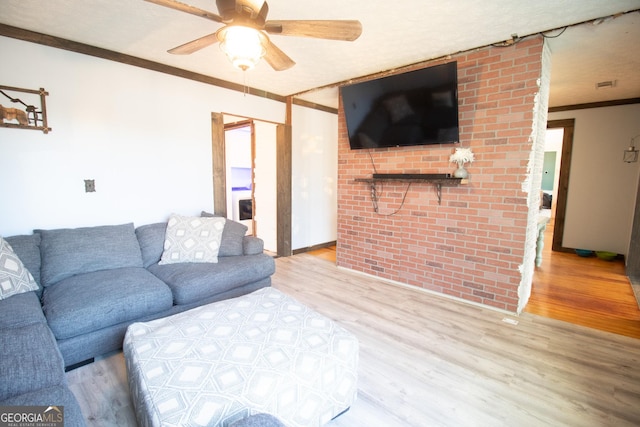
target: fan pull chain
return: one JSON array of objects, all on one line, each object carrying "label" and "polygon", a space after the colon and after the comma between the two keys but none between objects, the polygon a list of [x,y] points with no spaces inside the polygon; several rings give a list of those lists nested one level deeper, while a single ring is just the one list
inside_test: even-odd
[{"label": "fan pull chain", "polygon": [[244,84],[243,90],[243,94],[245,98],[248,92],[247,78],[247,74],[246,70],[247,69],[243,70],[243,86]]}]

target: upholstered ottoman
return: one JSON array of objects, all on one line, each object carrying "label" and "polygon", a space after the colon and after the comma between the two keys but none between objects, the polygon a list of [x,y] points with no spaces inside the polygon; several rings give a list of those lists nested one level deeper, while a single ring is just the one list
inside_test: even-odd
[{"label": "upholstered ottoman", "polygon": [[356,398],[357,388],[358,343],[356,338],[340,326],[273,288],[264,288],[251,294],[207,305],[165,318],[143,323],[135,323],[128,328],[123,345],[131,392],[137,418],[141,426],[227,426],[248,416],[261,413],[271,414],[288,426],[321,426],[350,407]]}]

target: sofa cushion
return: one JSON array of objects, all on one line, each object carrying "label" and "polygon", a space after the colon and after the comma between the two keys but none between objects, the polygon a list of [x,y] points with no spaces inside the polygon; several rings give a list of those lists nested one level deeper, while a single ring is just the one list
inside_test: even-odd
[{"label": "sofa cushion", "polygon": [[260,254],[264,252],[264,242],[262,239],[252,236],[245,236],[243,239],[243,250],[245,255],[251,255]]},{"label": "sofa cushion", "polygon": [[159,264],[188,263],[217,263],[219,250],[225,219],[221,218],[190,217],[172,214],[167,224],[163,253]]},{"label": "sofa cushion", "polygon": [[0,301],[0,329],[5,328],[11,328],[24,326],[35,323],[47,323],[42,310],[39,297],[33,292],[29,292],[16,295],[7,300]]},{"label": "sofa cushion", "polygon": [[[247,226],[241,223],[225,218],[225,222],[218,256],[238,256],[244,254],[243,247],[243,239],[247,232],[248,228]],[[205,217],[219,217],[219,216],[203,211],[200,216]]]},{"label": "sofa cushion", "polygon": [[13,396],[33,391],[41,388],[64,384],[65,380],[63,360],[57,347],[56,342],[50,330],[45,323],[35,323],[23,327],[4,329],[0,329],[0,387],[0,401]]},{"label": "sofa cushion", "polygon": [[12,296],[28,292],[39,290],[39,287],[31,274],[6,240],[0,237],[0,300],[6,299]]},{"label": "sofa cushion", "polygon": [[[27,393],[21,394],[0,402],[0,406],[45,406],[43,407],[55,406],[64,408],[64,427],[85,427],[84,417],[79,405],[71,390],[66,386],[59,385],[57,386],[43,388]],[[36,423],[34,424],[24,424],[27,425],[45,425]]]},{"label": "sofa cushion", "polygon": [[136,228],[135,232],[138,239],[142,255],[143,265],[145,268],[152,264],[159,262],[163,253],[163,249],[167,225],[166,221],[161,223],[148,224]]},{"label": "sofa cushion", "polygon": [[172,308],[173,298],[170,289],[163,282],[143,268],[129,267],[88,273],[67,278],[45,289],[43,296],[43,309],[48,322],[57,339],[66,339],[128,321],[134,320]]},{"label": "sofa cushion", "polygon": [[275,272],[275,263],[272,257],[265,254],[258,254],[238,257],[221,257],[217,264],[198,263],[194,264],[179,264],[163,265],[155,264],[149,267],[149,270],[167,284],[173,292],[174,301],[177,305],[188,304],[222,293],[234,288],[257,281],[270,276]]},{"label": "sofa cushion", "polygon": [[22,235],[6,237],[5,239],[11,246],[24,265],[32,275],[36,283],[40,284],[40,270],[41,266],[40,247],[41,237],[39,233],[35,233],[30,235]]},{"label": "sofa cushion", "polygon": [[140,248],[133,224],[100,226],[71,229],[43,230],[38,231],[41,235],[41,255],[42,259],[41,276],[41,282],[43,286],[47,287],[69,277],[79,274],[125,267],[142,267],[142,258]]}]

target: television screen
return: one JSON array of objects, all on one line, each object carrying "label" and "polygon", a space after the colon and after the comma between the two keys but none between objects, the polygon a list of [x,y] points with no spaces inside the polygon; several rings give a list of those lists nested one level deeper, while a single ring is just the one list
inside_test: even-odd
[{"label": "television screen", "polygon": [[340,89],[351,149],[455,143],[459,142],[457,82],[457,62],[452,62],[440,65],[345,86]]}]

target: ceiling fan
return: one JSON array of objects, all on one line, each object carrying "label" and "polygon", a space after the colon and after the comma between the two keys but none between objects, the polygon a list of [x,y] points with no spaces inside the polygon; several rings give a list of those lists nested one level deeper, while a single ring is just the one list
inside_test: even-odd
[{"label": "ceiling fan", "polygon": [[244,71],[256,65],[262,56],[275,71],[282,71],[292,67],[295,63],[291,58],[271,42],[267,34],[276,35],[309,37],[343,41],[355,41],[362,33],[362,24],[356,20],[266,20],[269,8],[266,0],[216,0],[218,14],[174,0],[144,0],[149,2],[204,18],[225,25],[217,31],[168,50],[171,54],[190,54],[219,42],[222,49],[234,65]]}]

